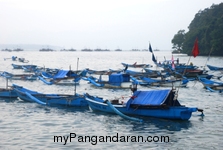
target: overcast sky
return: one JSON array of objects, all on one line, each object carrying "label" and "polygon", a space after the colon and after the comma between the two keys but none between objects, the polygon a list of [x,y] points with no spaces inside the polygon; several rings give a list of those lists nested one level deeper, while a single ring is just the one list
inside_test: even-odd
[{"label": "overcast sky", "polygon": [[154,49],[167,50],[171,50],[172,46],[171,41],[174,35],[181,29],[188,31],[188,27],[190,23],[194,18],[195,14],[199,11],[209,7],[213,4],[220,4],[222,0],[0,0],[0,44],[35,44],[60,46],[66,48],[73,48],[78,49],[89,48],[93,49],[98,48],[105,49],[105,48],[113,50],[119,48],[124,50],[129,49],[144,49],[148,47],[149,41]]}]

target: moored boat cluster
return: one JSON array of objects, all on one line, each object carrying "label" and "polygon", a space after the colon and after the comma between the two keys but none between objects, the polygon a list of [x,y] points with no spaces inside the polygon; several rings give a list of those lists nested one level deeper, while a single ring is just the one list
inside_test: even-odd
[{"label": "moored boat cluster", "polygon": [[[181,88],[186,87],[188,83],[196,80],[202,83],[206,89],[212,92],[223,92],[223,82],[214,80],[215,77],[219,79],[222,77],[209,74],[207,70],[200,70],[196,65],[187,65],[178,61],[169,61],[165,60],[165,61],[153,64],[137,64],[136,62],[132,64],[122,63],[124,69],[112,70],[114,69],[102,70],[95,70],[88,68],[81,70],[67,70],[41,67],[37,65],[31,65],[25,64],[19,65],[12,62],[12,67],[14,70],[19,69],[24,71],[24,74],[14,74],[9,72],[3,71],[0,72],[0,76],[6,79],[6,81],[11,80],[21,80],[41,82],[48,85],[57,84],[55,85],[76,86],[80,84],[80,80],[84,80],[94,87],[99,87],[102,91],[104,88],[119,89],[130,89],[132,92],[132,97],[125,99],[121,99],[115,98],[111,100],[107,100],[106,98],[101,98],[96,95],[91,95],[87,92],[82,94],[76,92],[73,94],[43,93],[30,89],[28,89],[22,85],[13,84],[0,90],[0,97],[9,98],[15,98],[19,97],[22,100],[30,102],[35,102],[41,105],[45,105],[49,106],[60,105],[82,107],[89,107],[93,110],[103,111],[109,113],[115,113],[124,118],[136,121],[143,121],[137,118],[141,116],[148,117],[155,117],[169,119],[189,120],[193,112],[199,111],[203,116],[203,110],[196,107],[189,107],[182,105],[178,99],[178,92],[175,88]],[[148,90],[138,90],[139,86],[148,87]],[[154,71],[154,65],[158,68],[160,68]],[[151,86],[159,88],[154,89],[150,89]],[[221,72],[221,68],[217,69],[213,69]],[[136,118],[131,116],[133,115],[139,116]],[[160,88],[158,87],[166,87],[166,89]]]}]

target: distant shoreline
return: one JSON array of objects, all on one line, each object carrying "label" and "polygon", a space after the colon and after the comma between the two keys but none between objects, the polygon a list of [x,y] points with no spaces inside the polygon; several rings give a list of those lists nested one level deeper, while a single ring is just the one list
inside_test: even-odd
[{"label": "distant shoreline", "polygon": [[[63,49],[59,50],[49,49],[43,49],[35,50],[31,49],[23,50],[16,50],[6,49],[8,50],[3,49],[0,51],[5,52],[14,52],[18,51],[16,52],[23,51],[32,51],[47,52],[123,52],[121,51],[126,52],[126,51],[133,52],[143,52],[148,51],[149,53],[149,50],[136,50],[138,51],[134,50],[115,50],[117,49],[113,50],[101,50],[87,49],[83,49],[79,50],[73,49],[74,50],[70,49]],[[161,50],[164,51],[170,51],[171,53],[171,50]],[[160,49],[159,51],[155,51],[157,52],[161,52]]]}]

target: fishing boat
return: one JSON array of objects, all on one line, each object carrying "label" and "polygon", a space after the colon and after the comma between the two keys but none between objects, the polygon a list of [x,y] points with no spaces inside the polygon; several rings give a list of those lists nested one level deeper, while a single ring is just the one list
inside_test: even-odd
[{"label": "fishing boat", "polygon": [[211,70],[215,71],[219,70],[223,70],[223,67],[219,67],[210,65],[207,64],[206,66]]},{"label": "fishing boat", "polygon": [[26,60],[24,59],[26,58],[18,58],[17,56],[13,56],[10,58],[4,58],[4,60],[11,59],[13,60],[11,61],[17,61],[18,60],[20,62],[24,63],[28,63],[30,61]]},{"label": "fishing boat", "polygon": [[140,85],[146,85],[160,87],[186,87],[188,82],[190,81],[186,78],[182,79],[169,78],[171,79],[154,79],[147,77],[140,77],[141,80],[137,80],[136,78],[131,77],[132,79],[133,80]]},{"label": "fishing boat", "polygon": [[125,75],[126,74],[129,74],[130,76],[137,77],[145,76],[146,77],[156,78],[160,76],[162,74],[158,74],[155,72],[145,72],[135,71],[127,69],[128,70],[124,70]]},{"label": "fishing boat", "polygon": [[10,86],[8,86],[8,79],[6,79],[6,88],[0,88],[0,98],[17,98],[17,94],[14,89]]},{"label": "fishing boat", "polygon": [[133,64],[121,63],[124,67],[128,67],[137,68],[143,68],[152,67],[152,65],[148,64],[137,64],[137,62],[136,62]]},{"label": "fishing boat", "polygon": [[115,69],[101,70],[97,70],[86,68],[88,69],[85,69],[89,75],[107,75],[113,73],[119,73],[123,71],[123,69],[113,70]]},{"label": "fishing boat", "polygon": [[49,85],[55,84],[58,85],[72,85],[79,84],[80,78],[81,80],[81,75],[85,73],[83,70],[83,72],[79,72],[79,73],[69,70],[60,70],[54,75],[53,75],[47,72],[43,71],[41,72],[41,76],[38,76],[38,78],[46,84]]},{"label": "fishing boat", "polygon": [[188,78],[188,80],[193,81],[193,80],[197,80],[199,78],[205,78],[209,79],[214,78],[219,78],[220,80],[221,76],[215,76],[210,74],[204,73],[199,74],[197,73],[192,74],[188,73],[187,73],[183,75],[183,74],[176,71],[173,71],[168,73],[176,78],[182,79],[183,78]]},{"label": "fishing boat", "polygon": [[206,88],[211,91],[219,90],[217,91],[222,92],[223,90],[223,82],[219,82],[212,80],[210,80],[206,78],[199,78],[199,81],[203,84],[204,88]]},{"label": "fishing boat", "polygon": [[37,80],[38,76],[32,73],[30,74],[14,74],[4,71],[5,72],[1,72],[0,75],[1,76],[11,80],[29,80],[34,81],[32,80]]},{"label": "fishing boat", "polygon": [[192,70],[190,70],[186,69],[184,76],[188,78],[194,78],[201,75],[206,73],[206,71],[198,69]]},{"label": "fishing boat", "polygon": [[124,89],[131,88],[129,87],[133,84],[132,83],[130,80],[130,75],[121,73],[111,73],[113,74],[105,75],[100,75],[99,78],[91,76],[87,77],[82,77],[83,80],[88,81],[89,81],[89,83],[96,87],[107,88],[113,88]]},{"label": "fishing boat", "polygon": [[14,70],[15,69],[23,69],[23,67],[34,69],[38,66],[34,65],[23,65],[15,64],[11,64]]},{"label": "fishing boat", "polygon": [[24,65],[12,64],[11,64],[14,70],[15,69],[22,69],[22,66]]},{"label": "fishing boat", "polygon": [[103,98],[85,93],[85,98],[88,102],[90,108],[94,111],[100,111],[108,113],[116,113],[121,116],[122,114],[129,115],[134,115],[148,117],[154,117],[167,119],[188,120],[189,120],[193,112],[197,112],[198,111],[202,112],[202,116],[203,114],[203,110],[196,107],[187,107],[183,105],[182,106],[178,100],[177,101],[177,96],[176,92],[172,89],[159,89],[159,90],[137,91],[138,90],[133,91],[133,94],[129,99],[125,100],[116,99],[112,100],[107,100]]},{"label": "fishing boat", "polygon": [[174,71],[171,66],[172,65],[167,65],[169,66],[164,68],[165,71],[170,73],[175,72],[179,73],[177,74],[182,74],[184,76],[188,78],[195,78],[200,75],[205,74],[207,71],[199,69],[198,68],[197,66],[191,65],[176,65],[174,69]]},{"label": "fishing boat", "polygon": [[16,92],[15,91],[12,87],[8,87],[6,88],[0,88],[0,97],[3,98],[14,98],[18,97]]},{"label": "fishing boat", "polygon": [[[54,85],[52,84],[59,85],[72,85],[79,84],[81,78],[68,77],[58,78],[50,78],[52,79],[48,78],[44,78],[40,76],[37,77],[46,84],[49,85]],[[47,81],[48,80],[50,81]]]},{"label": "fishing boat", "polygon": [[42,105],[48,105],[52,106],[56,105],[73,106],[79,106],[84,107],[88,106],[88,104],[83,95],[75,93],[74,95],[64,94],[46,94],[31,90],[15,84],[13,84],[13,87],[19,98],[25,101],[30,102],[35,102]]}]

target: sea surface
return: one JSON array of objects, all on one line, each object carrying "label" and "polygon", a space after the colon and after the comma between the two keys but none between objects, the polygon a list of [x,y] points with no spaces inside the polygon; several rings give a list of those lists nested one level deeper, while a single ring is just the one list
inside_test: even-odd
[{"label": "sea surface", "polygon": [[[189,121],[178,121],[145,117],[143,122],[137,122],[126,120],[116,115],[102,113],[100,112],[93,112],[87,108],[63,107],[56,107],[42,106],[36,103],[25,102],[19,99],[0,99],[0,149],[5,150],[50,149],[54,150],[61,149],[131,149],[216,149],[222,149],[223,145],[223,94],[210,92],[204,89],[202,84],[196,81],[190,81],[187,88],[179,88],[179,94],[178,98],[181,104],[188,106],[195,106],[204,110],[204,116],[203,117],[197,112],[193,114]],[[24,58],[30,62],[26,64],[33,64],[44,67],[66,69],[79,70],[87,68],[98,70],[117,69],[124,69],[120,62],[132,64],[136,62],[139,64],[144,63],[153,65],[151,53],[147,51],[95,52],[49,52],[27,51],[21,52],[0,52],[0,71],[6,71],[17,74],[25,72],[18,70],[12,69],[11,63],[22,64],[16,61],[13,62],[10,58],[15,55],[20,58]],[[39,80],[33,81],[21,81],[15,80],[8,83],[10,85],[14,83],[30,89],[45,93],[60,93],[73,94],[75,90],[74,86],[67,86],[47,85]],[[123,90],[103,89],[90,86],[86,81],[81,80],[80,85],[77,85],[76,92],[80,94],[87,93],[108,99],[124,96],[128,96],[132,93],[129,89]],[[208,64],[223,67],[223,57],[211,57],[208,62],[206,57],[198,56],[195,58],[186,56],[174,55],[174,59],[179,58],[180,62],[184,63],[191,62],[199,67],[203,69],[206,63]],[[172,55],[170,51],[155,51],[154,53],[159,62],[165,59],[171,59]],[[130,139],[139,136],[150,140],[152,136],[154,140],[150,142],[135,141]],[[0,87],[6,87],[6,80],[0,76]],[[113,137],[113,141],[103,141],[102,139],[107,136]],[[160,141],[162,136],[169,137],[169,141]],[[144,87],[138,86],[138,89],[144,90],[156,87]],[[213,72],[209,71],[208,74],[220,75],[220,72]],[[56,136],[64,137],[64,139],[55,140]],[[122,136],[122,141],[116,140],[116,138],[120,139]]]}]

